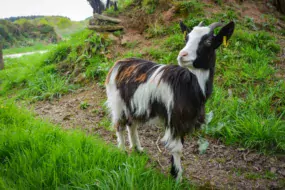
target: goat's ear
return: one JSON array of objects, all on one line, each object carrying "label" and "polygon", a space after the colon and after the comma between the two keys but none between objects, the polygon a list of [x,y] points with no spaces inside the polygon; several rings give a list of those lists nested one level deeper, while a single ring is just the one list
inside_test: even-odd
[{"label": "goat's ear", "polygon": [[234,31],[235,25],[235,24],[233,21],[224,26],[214,38],[213,45],[215,49],[219,47],[223,42],[223,40],[226,40],[226,42],[229,40],[232,35]]},{"label": "goat's ear", "polygon": [[182,32],[184,35],[186,33],[187,35],[190,31],[190,30],[181,20],[179,24]]}]

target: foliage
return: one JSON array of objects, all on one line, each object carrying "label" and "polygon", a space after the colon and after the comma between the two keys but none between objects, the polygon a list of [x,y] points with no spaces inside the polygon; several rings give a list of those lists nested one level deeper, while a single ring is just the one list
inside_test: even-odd
[{"label": "foliage", "polygon": [[17,20],[13,23],[7,20],[1,20],[0,18],[0,42],[3,43],[3,47],[5,48],[19,46],[31,46],[39,42],[46,43],[53,43],[58,42],[59,38],[55,32],[53,27],[47,24],[33,24],[30,20],[22,19]]},{"label": "foliage", "polygon": [[178,14],[186,15],[197,13],[195,14],[199,13],[200,15],[203,9],[204,4],[196,0],[191,0],[189,1],[178,1],[174,2],[175,6],[175,9]]}]

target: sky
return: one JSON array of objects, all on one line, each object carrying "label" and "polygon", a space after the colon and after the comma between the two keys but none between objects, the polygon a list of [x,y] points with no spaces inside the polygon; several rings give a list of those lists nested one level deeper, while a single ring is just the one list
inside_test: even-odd
[{"label": "sky", "polygon": [[18,16],[41,15],[55,15],[66,16],[73,20],[78,21],[83,20],[88,17],[92,16],[92,9],[86,0],[0,0],[0,19],[9,17],[14,16]]}]

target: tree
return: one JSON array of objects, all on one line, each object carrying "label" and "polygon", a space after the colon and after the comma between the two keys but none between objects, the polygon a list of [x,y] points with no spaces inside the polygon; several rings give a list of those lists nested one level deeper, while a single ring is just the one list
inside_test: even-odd
[{"label": "tree", "polygon": [[0,70],[3,70],[4,68],[4,63],[3,56],[2,47],[2,43],[0,43]]},{"label": "tree", "polygon": [[276,7],[278,11],[284,14],[285,14],[285,0],[274,0],[273,3]]},{"label": "tree", "polygon": [[92,8],[93,9],[93,13],[96,13],[101,14],[104,9],[104,4],[99,0],[87,0]]},{"label": "tree", "polygon": [[[93,14],[97,13],[100,14],[106,9],[112,7],[110,6],[114,6],[114,10],[117,11],[118,9],[117,5],[117,1],[106,0],[106,2],[102,2],[101,0],[87,0],[93,9]],[[140,1],[142,0],[138,0]]]}]

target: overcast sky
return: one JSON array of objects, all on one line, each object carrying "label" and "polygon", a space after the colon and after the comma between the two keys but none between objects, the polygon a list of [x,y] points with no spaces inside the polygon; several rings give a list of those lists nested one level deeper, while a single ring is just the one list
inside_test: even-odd
[{"label": "overcast sky", "polygon": [[13,16],[17,16],[40,15],[57,15],[66,16],[73,20],[83,20],[88,17],[92,16],[92,9],[88,4],[87,0],[0,0],[0,19]]}]

